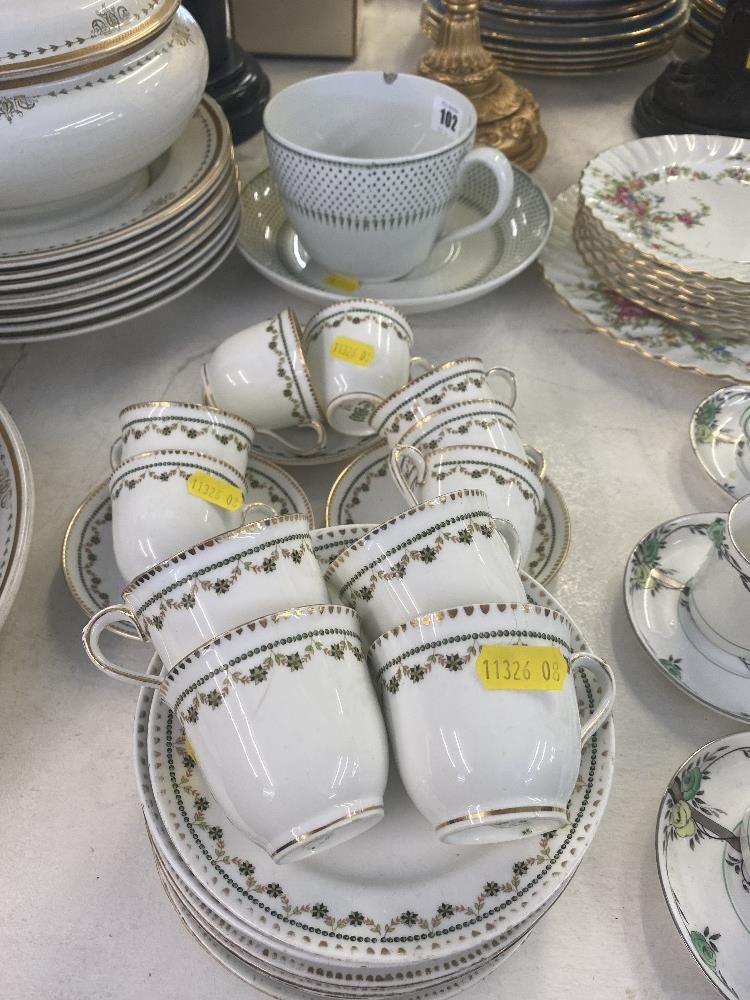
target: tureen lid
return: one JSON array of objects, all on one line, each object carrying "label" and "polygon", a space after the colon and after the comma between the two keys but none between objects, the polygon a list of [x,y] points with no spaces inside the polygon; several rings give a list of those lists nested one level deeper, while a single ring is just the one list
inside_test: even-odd
[{"label": "tureen lid", "polygon": [[52,75],[67,75],[79,68],[88,69],[119,57],[123,52],[137,47],[166,26],[177,10],[180,0],[33,0],[33,3],[7,4],[3,14],[3,25],[0,37],[0,86]]}]

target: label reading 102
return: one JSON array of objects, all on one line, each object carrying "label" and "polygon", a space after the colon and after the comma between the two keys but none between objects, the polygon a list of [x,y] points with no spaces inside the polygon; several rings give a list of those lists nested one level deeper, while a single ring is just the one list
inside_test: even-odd
[{"label": "label reading 102", "polygon": [[238,488],[207,473],[196,471],[189,478],[187,482],[187,490],[192,495],[230,511],[237,511],[244,502],[243,492]]},{"label": "label reading 102", "polygon": [[567,674],[567,663],[558,647],[551,646],[486,645],[482,647],[476,661],[476,672],[484,688],[488,690],[561,690]]},{"label": "label reading 102", "polygon": [[337,336],[331,345],[330,350],[331,357],[361,367],[368,367],[375,357],[375,347],[369,344],[346,336]]},{"label": "label reading 102", "polygon": [[433,105],[432,119],[431,124],[433,130],[444,132],[451,135],[457,135],[460,129],[460,113],[458,108],[440,98],[435,98]]}]

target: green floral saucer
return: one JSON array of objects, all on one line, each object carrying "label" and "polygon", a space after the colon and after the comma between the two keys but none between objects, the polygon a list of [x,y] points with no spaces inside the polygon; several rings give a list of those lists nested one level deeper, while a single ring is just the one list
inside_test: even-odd
[{"label": "green floral saucer", "polygon": [[717,485],[734,499],[738,499],[750,493],[750,452],[744,429],[745,419],[750,416],[750,388],[742,386],[727,386],[717,390],[700,403],[692,415],[690,425],[690,438],[693,449],[704,470]]},{"label": "green floral saucer", "polygon": [[555,219],[548,243],[540,258],[546,280],[563,301],[598,330],[622,345],[668,365],[715,377],[737,382],[750,381],[750,340],[727,340],[707,335],[697,328],[680,325],[646,310],[608,287],[581,257],[573,237],[573,228],[578,202],[578,185],[574,184],[559,195],[554,202]]},{"label": "green floral saucer", "polygon": [[727,1000],[746,1000],[750,995],[750,859],[742,854],[739,833],[741,821],[750,803],[750,733],[743,732],[720,739],[699,749],[675,774],[662,800],[656,827],[656,848],[658,871],[668,908],[687,947],[707,977]]},{"label": "green floral saucer", "polygon": [[[332,486],[326,505],[326,526],[369,522],[380,523],[404,510],[406,505],[388,470],[389,444],[379,440],[350,463],[340,474]],[[523,569],[541,584],[547,584],[556,574],[565,560],[569,549],[571,532],[570,515],[560,492],[548,476],[544,481],[545,497],[535,528],[529,559]]]},{"label": "green floral saucer", "polygon": [[687,585],[703,562],[711,546],[720,543],[724,535],[726,515],[719,513],[699,513],[685,516],[663,523],[647,534],[634,549],[627,563],[624,578],[624,596],[627,612],[636,635],[659,669],[677,686],[694,699],[721,714],[750,723],[750,661],[728,654],[709,643],[692,621],[687,600]]}]

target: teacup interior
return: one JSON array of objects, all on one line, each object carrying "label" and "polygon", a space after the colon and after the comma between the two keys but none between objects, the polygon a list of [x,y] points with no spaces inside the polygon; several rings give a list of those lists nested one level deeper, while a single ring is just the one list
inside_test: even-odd
[{"label": "teacup interior", "polygon": [[746,561],[750,563],[750,497],[746,497],[736,503],[729,514],[728,521],[729,530],[732,541]]},{"label": "teacup interior", "polygon": [[473,129],[476,117],[471,103],[455,90],[433,81],[409,75],[354,71],[323,76],[300,82],[284,90],[269,103],[264,116],[264,127],[275,139],[307,151],[335,157],[371,160],[381,160],[431,153],[453,145]]}]

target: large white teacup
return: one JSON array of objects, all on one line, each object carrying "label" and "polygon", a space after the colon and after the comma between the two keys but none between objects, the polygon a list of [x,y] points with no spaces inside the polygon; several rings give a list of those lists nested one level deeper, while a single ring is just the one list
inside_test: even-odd
[{"label": "large white teacup", "polygon": [[544,487],[539,474],[545,465],[540,455],[534,466],[510,453],[480,446],[459,445],[424,453],[410,446],[397,446],[392,450],[389,460],[389,468],[398,488],[408,503],[416,504],[449,491],[474,488],[483,490],[487,497],[490,513],[511,523],[518,533],[522,566],[530,555],[535,526],[544,500]]},{"label": "large white teacup", "polygon": [[122,591],[122,604],[102,609],[92,617],[83,632],[84,644],[91,659],[100,668],[125,680],[132,680],[138,675],[128,668],[114,663],[101,652],[100,637],[103,631],[118,621],[130,621],[140,638],[151,642],[167,668],[210,639],[250,619],[274,612],[299,602],[306,604],[326,603],[328,598],[319,563],[313,551],[309,520],[302,514],[290,514],[259,521],[211,539],[174,555],[132,580]]},{"label": "large white teacup", "polygon": [[235,826],[246,833],[280,865],[328,849],[369,829],[383,818],[383,797],[388,771],[387,743],[383,722],[365,663],[357,615],[350,609],[331,605],[291,609],[246,623],[207,642],[180,661],[163,679],[143,676],[141,683],[160,687],[163,698],[182,722],[208,786]]},{"label": "large white teacup", "polygon": [[[712,536],[713,544],[703,564],[689,583],[688,603],[690,615],[698,629],[718,648],[743,659],[750,657],[750,495],[736,502],[729,512],[724,527],[718,524]],[[743,676],[747,675],[746,670],[741,667]]]},{"label": "large white teacup", "polygon": [[520,436],[515,415],[511,408],[497,399],[467,400],[450,404],[435,410],[408,427],[395,443],[399,445],[411,445],[423,451],[431,451],[456,445],[477,445],[505,451],[525,460],[526,450]]},{"label": "large white teacup", "polygon": [[525,601],[525,592],[516,568],[518,557],[518,536],[509,522],[494,520],[489,513],[486,495],[479,490],[461,490],[431,499],[400,514],[369,532],[338,555],[325,572],[324,578],[339,602],[355,607],[361,619],[365,636],[370,640],[401,622],[449,604],[470,604],[485,601]]},{"label": "large white teacup", "polygon": [[[568,804],[580,767],[581,748],[610,714],[616,685],[610,668],[594,656],[572,653],[572,623],[558,612],[535,605],[485,604],[439,611],[398,626],[377,639],[368,650],[368,662],[379,689],[390,738],[404,786],[415,805],[444,842],[454,844],[486,844],[542,834],[566,824]],[[550,680],[556,680],[557,689],[494,689],[485,685],[482,678],[532,674],[528,666],[532,656],[507,647],[541,647],[540,677],[546,662]],[[594,673],[597,683],[590,695],[591,713],[581,727],[572,671],[584,668]]]},{"label": "large white teacup", "polygon": [[456,90],[424,77],[373,71],[349,71],[307,79],[284,89],[269,102],[263,117],[270,167],[290,220],[310,256],[333,271],[371,280],[389,280],[404,275],[426,259],[436,242],[449,205],[460,192],[462,181],[468,170],[484,171],[497,194],[490,213],[442,238],[457,241],[485,229],[500,218],[509,204],[513,189],[513,172],[509,161],[493,147],[473,147],[478,116],[471,102]]}]

